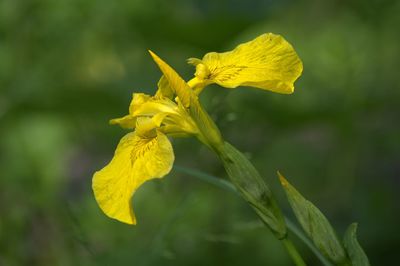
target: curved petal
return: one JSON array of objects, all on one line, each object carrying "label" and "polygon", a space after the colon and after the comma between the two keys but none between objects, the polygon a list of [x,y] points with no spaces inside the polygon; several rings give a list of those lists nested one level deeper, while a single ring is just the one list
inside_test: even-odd
[{"label": "curved petal", "polygon": [[178,106],[172,100],[165,98],[163,99],[152,99],[142,104],[135,109],[131,114],[134,116],[152,116],[158,113],[164,112],[167,113],[177,113],[178,111]]},{"label": "curved petal", "polygon": [[148,102],[151,98],[152,97],[143,93],[133,93],[132,95],[132,99],[129,108],[129,114],[119,118],[112,119],[109,121],[111,125],[115,125],[115,124],[119,125],[123,128],[130,129],[134,129],[135,127],[137,118],[133,115],[134,111],[140,108],[144,103]]},{"label": "curved petal", "polygon": [[137,109],[143,104],[147,102],[151,99],[151,96],[143,93],[133,93],[132,96],[132,100],[129,107],[129,114],[133,114],[136,109]]},{"label": "curved petal", "polygon": [[179,75],[175,70],[159,57],[156,54],[149,50],[149,52],[155,62],[158,66],[165,77],[169,83],[170,88],[173,90],[174,94],[176,94],[179,98],[182,103],[186,108],[190,106],[192,100],[192,96],[193,92],[192,91],[188,85]]},{"label": "curved petal", "polygon": [[196,65],[196,76],[211,83],[215,83],[227,88],[235,88],[239,86],[250,86],[285,94],[294,92],[294,82],[301,74],[303,68],[302,63],[292,46],[281,36],[270,33],[260,36],[249,42],[241,44],[231,51],[223,53],[210,52],[205,55],[201,61],[194,59],[190,59],[189,63]]},{"label": "curved petal", "polygon": [[119,125],[123,128],[129,129],[133,129],[135,128],[136,120],[137,118],[131,115],[126,115],[126,116],[119,118],[112,119],[108,122],[112,125],[118,124]]},{"label": "curved petal", "polygon": [[167,79],[163,74],[157,85],[158,89],[155,95],[155,98],[159,99],[162,98],[167,98],[172,100],[174,95],[174,92],[171,87],[168,80]]},{"label": "curved petal", "polygon": [[157,132],[156,138],[147,139],[141,138],[134,133],[129,133],[122,138],[110,163],[101,170],[94,174],[92,182],[92,186],[97,203],[106,215],[112,218],[128,224],[136,224],[136,219],[132,207],[132,203],[131,199],[138,187],[148,180],[155,178],[160,178],[169,173],[172,167],[174,159],[173,149],[169,140],[163,133]]}]

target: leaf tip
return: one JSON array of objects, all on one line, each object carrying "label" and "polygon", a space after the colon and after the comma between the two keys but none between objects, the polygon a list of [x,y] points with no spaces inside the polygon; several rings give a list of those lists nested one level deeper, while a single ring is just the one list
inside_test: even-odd
[{"label": "leaf tip", "polygon": [[277,171],[277,174],[279,178],[280,182],[283,187],[287,187],[289,184],[287,180],[285,178],[280,172],[281,171]]}]

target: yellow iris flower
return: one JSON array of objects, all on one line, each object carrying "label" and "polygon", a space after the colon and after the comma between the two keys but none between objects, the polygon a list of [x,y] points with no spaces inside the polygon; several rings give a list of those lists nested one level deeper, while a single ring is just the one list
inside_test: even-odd
[{"label": "yellow iris flower", "polygon": [[131,102],[128,115],[110,121],[111,124],[118,124],[125,128],[134,129],[134,132],[129,133],[122,138],[110,163],[101,170],[94,174],[92,185],[96,200],[104,213],[110,217],[129,224],[136,224],[136,219],[133,211],[131,198],[137,189],[145,182],[154,178],[161,178],[170,172],[174,159],[174,155],[171,143],[166,135],[179,136],[195,135],[198,130],[195,124],[182,105],[175,102],[162,94],[169,90],[162,77],[159,84],[159,89],[154,97],[141,93],[135,93]]},{"label": "yellow iris flower", "polygon": [[167,136],[194,136],[209,147],[218,153],[223,141],[219,130],[207,113],[203,109],[198,99],[198,95],[207,84],[216,83],[224,87],[233,88],[242,85],[255,87],[281,93],[293,93],[293,83],[300,76],[302,69],[302,63],[290,44],[280,36],[269,33],[261,35],[252,41],[240,45],[230,52],[220,53],[208,53],[201,59],[189,59],[189,63],[196,65],[195,77],[187,83],[167,64],[154,53],[150,53],[164,75],[159,80],[157,93],[153,96],[140,93],[134,93],[129,109],[129,114],[120,118],[112,119],[110,123],[119,125],[124,128],[134,130],[122,138],[110,163],[93,175],[92,186],[97,203],[106,215],[112,218],[128,224],[136,224],[136,220],[132,206],[132,197],[136,190],[145,182],[154,178],[161,178],[169,173],[172,168],[174,157],[172,146]]}]

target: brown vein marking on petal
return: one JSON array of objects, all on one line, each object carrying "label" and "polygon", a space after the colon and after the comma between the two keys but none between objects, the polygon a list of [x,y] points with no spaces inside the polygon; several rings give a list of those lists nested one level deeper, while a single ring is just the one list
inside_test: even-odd
[{"label": "brown vein marking on petal", "polygon": [[[210,78],[211,80],[217,78],[218,78],[219,81],[223,82],[234,78],[240,74],[244,69],[249,68],[246,66],[228,65],[226,65],[219,69],[219,71],[213,74]],[[229,73],[229,70],[234,70],[233,72]],[[228,73],[224,73],[227,69],[228,71]]]},{"label": "brown vein marking on petal", "polygon": [[131,157],[131,161],[132,165],[139,157],[142,157],[157,144],[157,137],[153,138],[139,138],[137,141],[136,139],[134,146],[136,147],[132,150]]}]

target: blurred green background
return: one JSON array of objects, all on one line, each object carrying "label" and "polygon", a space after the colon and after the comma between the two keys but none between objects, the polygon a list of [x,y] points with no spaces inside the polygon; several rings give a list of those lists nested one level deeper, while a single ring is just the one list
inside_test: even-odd
[{"label": "blurred green background", "polygon": [[[154,50],[188,80],[194,70],[184,62],[187,57],[200,57],[208,51],[225,51],[264,32],[280,33],[293,45],[304,63],[304,70],[293,95],[281,95],[244,87],[232,91],[211,85],[202,95],[201,100],[221,128],[225,138],[247,154],[271,186],[288,216],[293,217],[276,176],[279,169],[300,191],[326,214],[341,236],[350,222],[359,221],[359,238],[373,265],[395,265],[398,260],[400,211],[400,87],[400,33],[400,2],[371,0],[292,1],[132,0],[115,1],[45,0],[1,0],[0,8],[0,265],[292,265],[284,249],[243,201],[236,196],[175,169],[165,179],[149,182],[136,193],[134,203],[139,225],[133,227],[108,219],[99,209],[91,192],[91,176],[111,159],[118,141],[127,131],[108,124],[108,119],[126,115],[132,92],[154,92],[160,73],[146,49]],[[225,177],[222,166],[215,156],[194,139],[174,139],[175,165]],[[309,265],[320,265],[314,255],[294,238]]]}]

